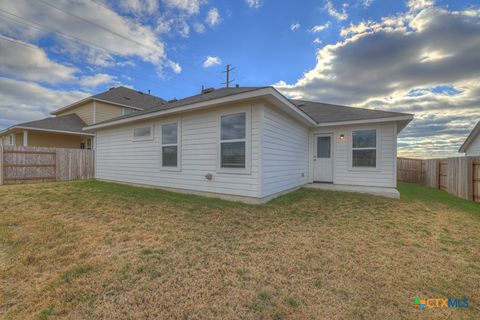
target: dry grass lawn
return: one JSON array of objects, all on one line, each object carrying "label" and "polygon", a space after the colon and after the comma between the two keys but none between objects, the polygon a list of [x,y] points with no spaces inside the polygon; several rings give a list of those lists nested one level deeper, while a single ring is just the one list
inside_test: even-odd
[{"label": "dry grass lawn", "polygon": [[[0,187],[0,318],[7,319],[344,319],[480,318],[480,205],[461,200],[440,191],[409,184],[401,184],[402,201],[364,195],[303,189],[261,206],[246,205],[154,190],[92,181]],[[465,309],[431,309],[420,312],[412,307],[412,300],[416,297],[467,297],[470,305]]]}]

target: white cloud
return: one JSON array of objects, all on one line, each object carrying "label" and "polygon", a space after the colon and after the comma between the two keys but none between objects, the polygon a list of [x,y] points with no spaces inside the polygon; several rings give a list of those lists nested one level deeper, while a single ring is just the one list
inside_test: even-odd
[{"label": "white cloud", "polygon": [[263,5],[263,1],[261,0],[246,0],[247,5],[252,8],[258,8],[262,6]]},{"label": "white cloud", "polygon": [[362,3],[364,8],[367,8],[371,6],[374,1],[375,0],[363,0]]},{"label": "white cloud", "polygon": [[207,56],[205,62],[204,60],[203,66],[204,68],[208,68],[212,66],[219,65],[222,63],[221,59],[219,57],[213,56]]},{"label": "white cloud", "polygon": [[328,22],[322,25],[315,25],[315,26],[311,28],[311,32],[316,33],[320,32],[326,29],[330,26],[330,22]]},{"label": "white cloud", "polygon": [[408,0],[407,5],[411,10],[421,10],[433,6],[435,2],[434,0]]},{"label": "white cloud", "polygon": [[198,14],[200,10],[200,5],[205,1],[199,0],[163,0],[163,1],[168,7],[175,8],[181,10],[190,15]]},{"label": "white cloud", "polygon": [[300,26],[300,23],[296,22],[294,23],[292,23],[290,27],[291,31],[294,31],[300,28],[301,24]]},{"label": "white cloud", "polygon": [[201,23],[197,22],[193,24],[194,30],[198,33],[204,33],[205,31],[205,26]]},{"label": "white cloud", "polygon": [[1,55],[0,68],[0,72],[6,74],[20,78],[51,83],[58,83],[64,81],[73,81],[75,78],[74,74],[80,71],[76,68],[63,65],[50,60],[44,50],[34,45],[22,41],[18,41],[13,39],[0,37],[0,49]]},{"label": "white cloud", "polygon": [[159,8],[159,4],[158,4],[157,0],[121,0],[117,2],[121,8],[126,11],[132,13],[136,15],[153,15],[158,12]]},{"label": "white cloud", "polygon": [[416,119],[400,134],[399,147],[399,155],[433,156],[454,155],[460,144],[476,121],[480,118],[480,109],[477,104],[480,99],[480,60],[477,55],[480,50],[480,10],[449,11],[445,9],[435,7],[427,9],[383,18],[378,21],[365,21],[342,30],[345,39],[335,44],[325,46],[316,51],[317,65],[292,84],[280,81],[274,85],[284,93],[292,97],[370,108],[415,113]]},{"label": "white cloud", "polygon": [[217,8],[212,8],[208,11],[207,15],[206,20],[205,18],[206,23],[213,27],[217,25],[221,22],[221,19],[220,14]]},{"label": "white cloud", "polygon": [[7,127],[17,123],[35,120],[49,116],[50,112],[61,107],[82,99],[90,95],[90,93],[76,90],[56,90],[43,87],[35,83],[4,78],[0,77],[0,115],[0,127]]},{"label": "white cloud", "polygon": [[317,38],[314,39],[313,43],[317,45],[320,45],[322,43],[321,39],[317,37]]},{"label": "white cloud", "polygon": [[[150,27],[120,15],[102,5],[89,1],[73,2],[61,0],[50,3],[54,6],[81,18],[77,18],[39,2],[33,2],[25,0],[2,3],[2,9],[30,20],[38,22],[52,29],[57,30],[85,41],[81,42],[68,40],[56,34],[46,30],[40,31],[24,26],[20,28],[10,20],[4,18],[0,22],[0,32],[10,37],[27,41],[42,39],[53,35],[63,44],[70,43],[66,48],[71,50],[68,54],[77,59],[85,57],[86,48],[94,55],[98,53],[105,54],[104,50],[97,48],[102,47],[108,49],[107,55],[119,57],[136,57],[160,67],[167,58],[166,56],[164,44]],[[88,19],[90,24],[81,19]]]},{"label": "white cloud", "polygon": [[326,9],[329,15],[335,18],[340,21],[346,20],[348,18],[348,14],[346,12],[346,4],[343,4],[342,8],[342,12],[337,11],[330,0],[327,0],[325,5],[325,9]]},{"label": "white cloud", "polygon": [[177,74],[181,73],[182,69],[180,65],[177,63],[170,61],[168,61],[168,65],[173,72]]},{"label": "white cloud", "polygon": [[110,84],[116,82],[116,78],[113,76],[104,73],[101,73],[90,76],[85,76],[81,78],[78,82],[82,87],[94,88],[101,85]]}]

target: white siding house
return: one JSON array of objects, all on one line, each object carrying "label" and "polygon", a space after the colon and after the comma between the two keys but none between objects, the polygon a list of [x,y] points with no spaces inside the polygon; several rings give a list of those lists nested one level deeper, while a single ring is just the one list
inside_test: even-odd
[{"label": "white siding house", "polygon": [[459,150],[459,152],[463,153],[467,156],[480,156],[480,120],[475,127],[474,127],[465,141],[462,145]]},{"label": "white siding house", "polygon": [[[321,111],[326,113],[320,117],[325,123],[320,122],[318,114],[309,114],[273,89],[274,88],[241,88],[221,89],[166,104],[158,108],[125,116],[88,127],[96,132],[96,179],[157,187],[183,192],[200,194],[256,203],[263,203],[276,196],[310,183],[325,183],[336,185],[373,187],[396,191],[396,147],[397,133],[412,119],[411,115],[365,111],[359,114],[364,119],[340,122],[329,116],[332,106],[328,105]],[[347,114],[341,118],[348,118],[348,111],[355,113],[355,118],[359,117],[358,110],[343,109],[339,111]],[[367,118],[376,116],[378,120]]]}]

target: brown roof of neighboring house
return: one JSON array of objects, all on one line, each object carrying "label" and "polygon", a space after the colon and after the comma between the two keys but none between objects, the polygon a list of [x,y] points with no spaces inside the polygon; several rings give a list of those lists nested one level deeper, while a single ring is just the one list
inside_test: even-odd
[{"label": "brown roof of neighboring house", "polygon": [[55,117],[44,118],[44,119],[17,124],[6,129],[5,132],[15,128],[22,129],[30,129],[44,131],[59,131],[67,133],[69,132],[79,134],[89,134],[90,132],[82,130],[87,125],[76,113],[69,114]]},{"label": "brown roof of neighboring house", "polygon": [[107,91],[94,95],[90,98],[103,100],[108,101],[115,103],[126,105],[145,110],[154,108],[167,102],[162,98],[128,88],[126,87],[120,86],[118,87],[112,88]]},{"label": "brown roof of neighboring house", "polygon": [[93,100],[100,100],[123,106],[131,107],[138,110],[147,110],[163,104],[167,102],[162,98],[121,86],[111,88],[108,90],[73,103],[51,112],[54,115],[76,107],[80,104]]}]

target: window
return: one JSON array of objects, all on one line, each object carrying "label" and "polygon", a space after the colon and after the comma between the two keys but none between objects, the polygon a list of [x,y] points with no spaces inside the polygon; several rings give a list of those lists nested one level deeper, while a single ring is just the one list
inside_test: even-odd
[{"label": "window", "polygon": [[169,124],[165,124],[161,126],[162,132],[162,167],[168,167],[177,168],[178,166],[178,123],[171,123]]},{"label": "window", "polygon": [[11,145],[11,146],[15,145],[15,136],[16,135],[13,134],[9,135],[9,145]]},{"label": "window", "polygon": [[371,167],[375,168],[377,164],[376,163],[377,148],[376,145],[376,129],[369,129],[367,130],[357,130],[352,132],[352,167]]},{"label": "window", "polygon": [[152,125],[148,125],[150,126],[135,127],[133,132],[134,140],[140,141],[143,140],[151,140],[153,136],[152,133],[153,130]]},{"label": "window", "polygon": [[127,107],[123,107],[122,111],[122,115],[127,115],[133,113],[135,110],[131,108]]},{"label": "window", "polygon": [[86,141],[86,149],[92,149],[92,140],[91,138],[87,138]]},{"label": "window", "polygon": [[246,168],[246,112],[239,113],[221,116],[220,123],[220,168],[233,168],[242,169]]},{"label": "window", "polygon": [[324,137],[317,137],[317,158],[330,158],[331,148],[331,139],[328,135]]}]

